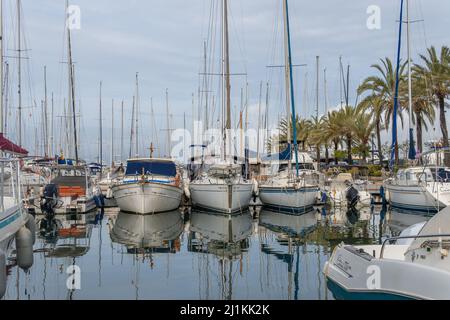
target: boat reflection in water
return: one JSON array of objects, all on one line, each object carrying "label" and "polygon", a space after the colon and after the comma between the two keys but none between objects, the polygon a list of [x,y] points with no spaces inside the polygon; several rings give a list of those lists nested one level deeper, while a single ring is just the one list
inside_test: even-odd
[{"label": "boat reflection in water", "polygon": [[124,245],[127,249],[127,253],[133,254],[148,253],[175,253],[180,251],[180,236],[184,227],[184,222],[180,211],[176,210],[159,214],[147,215],[141,215],[121,212],[116,216],[111,216],[109,225],[110,229],[110,236],[112,241]]},{"label": "boat reflection in water", "polygon": [[[268,258],[273,257],[284,262],[287,268],[287,300],[295,300],[309,298],[304,296],[305,288],[311,287],[311,282],[318,281],[317,292],[311,293],[315,295],[315,298],[327,298],[327,293],[319,269],[315,270],[314,264],[322,265],[327,249],[319,243],[315,242],[311,236],[315,231],[318,225],[318,212],[313,210],[301,215],[295,215],[277,212],[264,208],[260,211],[259,225],[273,232],[276,236],[276,242],[271,241],[270,237],[270,233],[260,231],[261,251]],[[267,278],[267,283],[271,280]]]},{"label": "boat reflection in water", "polygon": [[[242,275],[244,267],[243,262],[243,257],[249,248],[249,238],[252,234],[253,220],[249,211],[245,211],[238,214],[223,214],[198,211],[191,211],[188,242],[188,252],[208,254],[205,256],[199,256],[199,262],[202,258],[206,258],[206,263],[205,283],[205,296],[200,298],[210,299],[210,276],[216,272],[212,272],[208,255],[212,255],[217,259],[219,266],[219,283],[220,299],[225,300],[229,300],[233,299],[233,277],[237,277],[237,275]],[[237,270],[232,269],[237,265]]]}]

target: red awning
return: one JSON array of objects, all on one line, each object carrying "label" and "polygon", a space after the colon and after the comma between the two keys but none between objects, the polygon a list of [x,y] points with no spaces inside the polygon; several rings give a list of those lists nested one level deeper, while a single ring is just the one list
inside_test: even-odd
[{"label": "red awning", "polygon": [[4,137],[3,133],[0,133],[0,150],[4,152],[11,153],[18,155],[27,155],[28,153],[29,152],[21,147],[20,147]]}]

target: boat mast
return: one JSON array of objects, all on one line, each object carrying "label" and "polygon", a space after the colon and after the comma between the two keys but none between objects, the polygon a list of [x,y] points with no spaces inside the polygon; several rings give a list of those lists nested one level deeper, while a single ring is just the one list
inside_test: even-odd
[{"label": "boat mast", "polygon": [[[319,73],[319,61],[320,57],[318,56],[316,56],[316,111],[315,109],[316,113],[317,122],[319,119],[319,80],[320,82]],[[318,159],[318,162],[320,162],[320,159]]]},{"label": "boat mast", "polygon": [[139,128],[139,87],[138,72],[136,72],[136,89],[135,108],[136,116],[135,121],[136,119],[135,136],[135,144],[136,158],[140,157],[139,156],[139,134],[138,136]]},{"label": "boat mast", "polygon": [[224,49],[223,52],[223,64],[224,88],[225,92],[224,92],[226,112],[225,114],[226,118],[225,126],[224,139],[224,159],[226,159],[227,155],[226,149],[227,145],[230,145],[230,154],[231,152],[231,142],[230,138],[231,122],[231,94],[230,71],[229,48],[229,42],[228,19],[228,0],[223,0],[223,27],[224,41],[223,45]]},{"label": "boat mast", "polygon": [[132,109],[131,127],[130,140],[129,158],[131,159],[132,157],[133,139],[134,131],[134,127],[135,105],[135,96],[133,96]]},{"label": "boat mast", "polygon": [[287,43],[287,52],[285,52],[287,62],[286,66],[287,73],[289,80],[289,87],[286,92],[288,97],[290,96],[291,108],[292,117],[293,135],[294,148],[296,165],[296,176],[299,176],[298,148],[297,139],[296,116],[294,91],[294,87],[292,69],[292,53],[290,35],[289,10],[288,4],[288,0],[283,1],[284,4],[283,9],[285,17],[285,39]]},{"label": "boat mast", "polygon": [[122,99],[121,108],[121,133],[120,154],[120,159],[122,162],[123,158],[124,140],[124,102]]},{"label": "boat mast", "polygon": [[[68,53],[69,75],[70,95],[71,99],[70,99],[72,110],[73,129],[74,139],[74,144],[75,158],[77,164],[79,162],[78,151],[78,140],[77,133],[76,112],[75,99],[74,76],[74,72],[73,67],[74,69],[72,58],[71,35],[69,26],[65,26],[67,27],[68,42]],[[66,7],[68,11],[68,1],[66,1]]]},{"label": "boat mast", "polygon": [[408,96],[409,118],[409,159],[414,160],[416,156],[416,152],[415,150],[413,134],[412,117],[413,116],[412,111],[412,89],[411,66],[411,59],[410,36],[410,28],[409,5],[409,0],[406,0],[406,10],[407,22],[406,20],[407,28],[407,51],[408,59],[407,57],[408,63]]},{"label": "boat mast", "polygon": [[49,141],[48,137],[49,133],[48,128],[48,108],[47,87],[47,68],[48,67],[44,66],[44,115],[44,144],[45,148],[44,151],[45,157],[48,157],[50,153],[49,146]]},{"label": "boat mast", "polygon": [[22,146],[22,105],[21,82],[21,59],[22,61],[21,52],[22,52],[21,47],[21,7],[20,0],[17,0],[17,17],[18,21],[17,23],[18,33],[17,37],[18,37],[17,47],[18,57],[18,131],[19,129],[18,140],[19,146]]},{"label": "boat mast", "polygon": [[102,142],[103,142],[102,122],[102,81],[100,81],[99,94],[99,163],[101,167],[101,173],[103,170],[103,146]]},{"label": "boat mast", "polygon": [[3,98],[4,94],[3,87],[3,2],[4,1],[0,0],[0,135],[3,135],[4,131],[4,111]]},{"label": "boat mast", "polygon": [[111,120],[112,124],[111,131],[111,164],[113,168],[114,166],[114,99],[112,99],[111,114],[112,119]]}]

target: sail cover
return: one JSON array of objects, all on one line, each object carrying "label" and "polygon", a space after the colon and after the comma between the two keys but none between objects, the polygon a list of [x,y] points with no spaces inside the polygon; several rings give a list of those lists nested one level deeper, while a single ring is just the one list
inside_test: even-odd
[{"label": "sail cover", "polygon": [[28,154],[28,151],[12,142],[5,137],[4,137],[3,133],[0,133],[0,150],[7,153],[11,153],[17,155],[23,155],[23,156]]},{"label": "sail cover", "polygon": [[161,161],[153,160],[155,161],[147,160],[138,160],[134,161],[128,161],[126,171],[126,175],[140,175],[144,173],[147,175],[159,175],[164,176],[175,177],[177,174],[176,166],[174,162],[170,161]]}]

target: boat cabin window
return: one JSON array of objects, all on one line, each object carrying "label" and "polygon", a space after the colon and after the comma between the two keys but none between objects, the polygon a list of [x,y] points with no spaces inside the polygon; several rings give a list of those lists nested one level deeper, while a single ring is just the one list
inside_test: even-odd
[{"label": "boat cabin window", "polygon": [[175,163],[171,162],[156,162],[158,161],[150,162],[133,162],[135,161],[127,163],[126,175],[132,176],[145,174],[146,175],[159,175],[164,176],[175,177],[177,174]]},{"label": "boat cabin window", "polygon": [[450,182],[450,170],[446,170],[445,168],[439,168],[436,173],[436,170],[431,170],[434,180],[434,181],[443,182]]},{"label": "boat cabin window", "polygon": [[[314,165],[311,163],[299,163],[299,170],[315,170]],[[288,168],[288,164],[280,164],[279,167],[279,172],[286,170]],[[292,170],[296,170],[296,166],[295,162],[291,164],[291,168]]]}]

